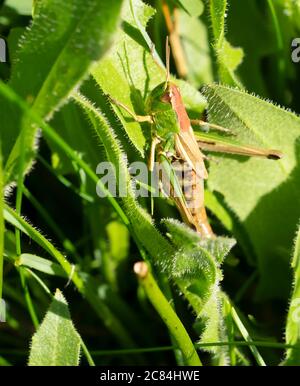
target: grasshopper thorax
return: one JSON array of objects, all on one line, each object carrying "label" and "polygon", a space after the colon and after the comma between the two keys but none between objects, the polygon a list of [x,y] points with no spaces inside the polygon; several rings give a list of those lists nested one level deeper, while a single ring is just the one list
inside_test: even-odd
[{"label": "grasshopper thorax", "polygon": [[146,104],[146,109],[148,114],[151,115],[154,123],[153,128],[156,134],[161,138],[167,140],[172,135],[181,131],[187,131],[190,126],[190,121],[186,112],[179,90],[176,85],[170,82],[163,82],[153,89],[148,98]]}]

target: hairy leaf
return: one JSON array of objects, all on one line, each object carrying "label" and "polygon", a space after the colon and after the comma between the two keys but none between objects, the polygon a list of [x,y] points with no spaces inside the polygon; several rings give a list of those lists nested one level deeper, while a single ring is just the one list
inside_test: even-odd
[{"label": "hairy leaf", "polygon": [[[177,251],[173,258],[173,262],[171,270],[171,275],[179,281],[181,290],[186,297],[194,305],[194,309],[201,326],[201,338],[200,342],[205,343],[220,341],[224,340],[224,322],[221,309],[222,299],[222,294],[219,285],[222,278],[222,274],[219,265],[224,259],[234,244],[236,240],[219,237],[211,240],[203,240],[193,231],[188,228],[184,225],[174,220],[164,220],[164,223],[167,227],[170,233],[170,237],[177,249]],[[213,352],[217,356],[220,363],[227,363],[227,351],[218,347],[207,350]]]},{"label": "hairy leaf", "polygon": [[241,86],[241,85],[235,74],[236,69],[243,60],[243,49],[234,47],[225,39],[225,30],[226,26],[225,22],[227,15],[227,8],[228,4],[227,0],[209,0],[209,7],[213,32],[214,36],[214,49],[215,49],[218,62],[219,77],[222,83],[234,86]]},{"label": "hairy leaf", "polygon": [[72,322],[67,303],[61,291],[57,290],[48,311],[42,323],[33,337],[31,347],[29,361],[29,366],[78,366],[80,353],[80,338]]},{"label": "hairy leaf", "polygon": [[[261,284],[259,294],[264,297],[286,296],[289,287],[288,264],[288,256],[294,232],[293,227],[300,215],[300,204],[299,185],[297,181],[299,177],[298,149],[297,140],[300,133],[300,119],[294,114],[244,92],[221,86],[213,85],[206,88],[205,93],[209,102],[209,115],[210,121],[231,129],[236,135],[240,142],[261,148],[279,149],[283,154],[283,158],[277,161],[265,159],[226,155],[213,156],[219,161],[210,163],[210,177],[208,183],[210,189],[219,192],[224,196],[226,204],[236,213],[248,234],[258,258],[257,262],[261,278]],[[272,266],[272,275],[269,274]]]},{"label": "hairy leaf", "polygon": [[[25,99],[35,112],[43,118],[49,118],[53,113],[66,99],[71,91],[85,76],[91,64],[102,56],[107,51],[118,23],[122,0],[114,0],[109,4],[95,0],[84,1],[80,0],[69,0],[62,2],[58,0],[46,0],[40,4],[31,26],[22,37],[9,84],[19,95]],[[5,125],[1,133],[4,161],[6,165],[6,182],[9,183],[15,179],[16,166],[20,151],[20,139],[17,139],[22,126],[31,126],[26,136],[27,162],[32,158],[32,149],[37,128],[31,125],[30,121],[21,121],[22,113],[12,105],[7,105],[5,100],[1,100],[1,120]]]},{"label": "hairy leaf", "polygon": [[202,20],[196,17],[190,17],[184,12],[180,10],[179,19],[179,28],[180,36],[188,68],[187,78],[196,88],[206,83],[210,83],[213,81],[212,66],[212,62],[211,62],[207,28]]},{"label": "hairy leaf", "polygon": [[201,15],[204,9],[204,6],[202,1],[200,0],[171,0],[175,5],[180,7],[181,8],[190,16],[196,17]]}]

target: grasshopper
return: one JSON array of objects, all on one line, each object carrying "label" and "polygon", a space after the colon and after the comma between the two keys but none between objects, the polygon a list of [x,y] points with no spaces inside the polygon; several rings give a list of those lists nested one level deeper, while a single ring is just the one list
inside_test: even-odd
[{"label": "grasshopper", "polygon": [[[110,97],[110,101],[125,110],[136,122],[147,122],[151,124],[152,140],[148,164],[149,170],[153,172],[156,156],[160,162],[168,161],[174,176],[170,179],[171,191],[171,196],[177,207],[185,223],[192,227],[203,237],[215,237],[208,220],[204,203],[204,181],[209,177],[204,161],[206,157],[201,150],[215,151],[250,156],[259,156],[274,159],[281,159],[281,152],[274,150],[258,149],[248,146],[241,147],[232,145],[222,141],[212,140],[201,135],[198,142],[193,130],[192,124],[201,126],[208,125],[213,129],[229,133],[230,130],[217,125],[207,123],[201,120],[191,120],[188,115],[183,102],[179,88],[170,80],[170,50],[167,38],[166,47],[166,81],[153,88],[146,101],[145,110],[147,115],[142,116],[137,115],[122,103]],[[184,163],[188,166],[183,179],[178,177],[177,169],[173,166],[176,162],[180,164]],[[175,194],[179,186],[180,194]]]}]

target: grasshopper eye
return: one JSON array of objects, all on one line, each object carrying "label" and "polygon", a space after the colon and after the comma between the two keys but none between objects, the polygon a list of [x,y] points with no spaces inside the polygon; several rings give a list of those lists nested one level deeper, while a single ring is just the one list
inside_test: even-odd
[{"label": "grasshopper eye", "polygon": [[169,92],[167,91],[161,98],[161,100],[162,102],[171,104],[171,96]]}]

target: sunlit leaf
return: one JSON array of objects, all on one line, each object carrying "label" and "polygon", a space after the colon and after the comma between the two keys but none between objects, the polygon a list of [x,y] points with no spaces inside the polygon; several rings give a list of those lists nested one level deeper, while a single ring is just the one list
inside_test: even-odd
[{"label": "sunlit leaf", "polygon": [[[277,149],[283,153],[283,158],[276,161],[254,157],[250,158],[238,156],[222,155],[215,156],[219,163],[211,162],[209,172],[210,177],[208,181],[209,188],[222,194],[227,205],[235,212],[250,238],[258,259],[257,263],[260,272],[261,284],[259,293],[263,297],[286,296],[289,289],[288,258],[294,232],[294,225],[298,220],[300,213],[299,190],[297,181],[299,177],[298,148],[298,138],[300,134],[300,119],[294,114],[246,93],[221,86],[213,85],[206,88],[205,93],[209,102],[209,115],[210,121],[231,129],[240,142],[261,148]],[[272,275],[269,274],[272,266]]]},{"label": "sunlit leaf", "polygon": [[48,311],[42,323],[34,335],[32,339],[29,361],[29,366],[78,366],[80,354],[80,338],[73,324],[68,307],[68,305],[62,293],[57,289],[55,295]]}]

